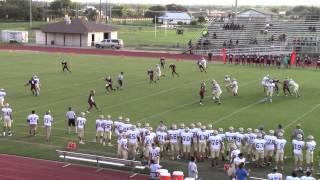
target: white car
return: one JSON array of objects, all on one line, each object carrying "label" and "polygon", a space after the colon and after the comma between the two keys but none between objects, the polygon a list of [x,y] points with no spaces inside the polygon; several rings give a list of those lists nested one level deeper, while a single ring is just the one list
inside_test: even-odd
[{"label": "white car", "polygon": [[106,39],[102,40],[102,41],[95,44],[95,47],[98,48],[114,48],[118,49],[123,48],[123,40],[119,39]]}]

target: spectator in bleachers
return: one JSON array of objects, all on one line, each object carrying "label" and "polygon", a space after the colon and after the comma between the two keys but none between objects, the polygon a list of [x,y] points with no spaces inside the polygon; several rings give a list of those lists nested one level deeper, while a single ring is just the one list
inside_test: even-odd
[{"label": "spectator in bleachers", "polygon": [[213,39],[217,39],[217,36],[215,32],[213,34]]}]

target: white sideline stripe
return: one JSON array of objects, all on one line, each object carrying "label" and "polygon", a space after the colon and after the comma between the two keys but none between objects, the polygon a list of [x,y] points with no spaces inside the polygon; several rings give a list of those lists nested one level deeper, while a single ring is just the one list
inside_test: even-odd
[{"label": "white sideline stripe", "polygon": [[250,179],[263,180],[269,180],[267,179],[255,177],[252,177],[251,175]]},{"label": "white sideline stripe", "polygon": [[260,100],[259,100],[253,103],[241,108],[237,110],[232,112],[232,113],[222,117],[215,121],[213,121],[213,124],[215,124],[219,122],[229,118],[241,112],[251,108],[252,107],[263,102],[265,102],[265,98]]},{"label": "white sideline stripe", "polygon": [[67,164],[61,167],[64,168],[65,168],[71,165],[69,162],[68,164]]},{"label": "white sideline stripe", "polygon": [[304,117],[308,115],[314,111],[318,108],[320,107],[320,104],[318,104],[313,107],[313,108],[306,112],[301,115],[294,120],[283,128],[286,129],[298,121],[299,121],[304,118]]}]

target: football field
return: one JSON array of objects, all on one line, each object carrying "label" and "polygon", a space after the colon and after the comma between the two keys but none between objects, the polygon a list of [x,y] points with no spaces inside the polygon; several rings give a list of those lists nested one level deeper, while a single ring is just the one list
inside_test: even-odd
[{"label": "football field", "polygon": [[[73,134],[67,135],[66,130],[66,121],[65,114],[69,106],[73,107],[77,113],[87,110],[87,98],[91,89],[96,89],[96,101],[102,112],[93,111],[87,115],[87,126],[85,132],[85,145],[79,145],[79,151],[83,152],[114,156],[116,151],[115,147],[104,147],[97,143],[92,142],[95,136],[95,119],[101,112],[105,115],[110,114],[114,119],[120,115],[124,117],[129,117],[132,123],[139,122],[143,123],[148,122],[155,128],[161,120],[169,126],[173,123],[190,125],[190,123],[201,122],[205,124],[213,124],[214,128],[222,127],[225,129],[230,126],[248,128],[257,128],[263,125],[266,130],[273,129],[280,123],[287,129],[285,134],[287,141],[297,123],[301,123],[306,135],[313,134],[317,141],[320,137],[318,120],[320,112],[320,94],[319,71],[312,69],[290,69],[260,68],[244,66],[226,65],[218,63],[210,64],[206,73],[200,73],[194,61],[184,61],[168,60],[163,72],[166,76],[156,83],[149,84],[147,73],[147,69],[156,65],[160,60],[152,59],[126,57],[70,54],[11,51],[0,51],[0,87],[5,88],[8,95],[6,99],[13,109],[13,137],[0,137],[0,153],[7,153],[49,159],[57,159],[54,149],[64,149],[68,141],[77,141],[77,136]],[[294,79],[300,85],[301,97],[284,96],[281,90],[280,96],[274,96],[272,103],[265,102],[263,90],[261,86],[261,78],[267,74],[282,81],[287,77]],[[40,125],[43,124],[43,115],[47,110],[51,110],[54,120],[51,143],[46,143],[43,128],[40,126],[37,137],[28,137],[28,130],[26,118],[34,109],[40,117]],[[222,105],[215,104],[210,97],[211,93],[210,82],[214,78],[224,88],[223,79],[226,74],[237,79],[239,86],[239,96],[235,97],[223,88]],[[116,86],[116,76],[123,70],[125,76],[124,83],[124,90],[106,93],[104,79],[106,75],[111,75]],[[29,89],[23,85],[35,74],[39,76],[41,83],[41,93],[39,97],[33,97]],[[201,81],[205,81],[208,89],[203,107],[199,105],[199,89]],[[63,73],[61,69],[61,58],[67,59],[73,73]],[[176,63],[179,76],[172,79],[168,66],[172,62]],[[290,150],[291,144],[287,143],[288,156],[291,156]]]}]

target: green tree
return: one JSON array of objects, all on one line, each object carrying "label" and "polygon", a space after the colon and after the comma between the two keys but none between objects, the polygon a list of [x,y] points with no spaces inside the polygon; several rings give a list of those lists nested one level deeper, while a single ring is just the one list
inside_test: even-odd
[{"label": "green tree", "polygon": [[88,20],[92,21],[96,21],[97,20],[97,16],[98,14],[96,10],[89,8],[91,9],[87,9],[84,14],[88,19]]},{"label": "green tree", "polygon": [[206,22],[206,18],[203,16],[201,16],[198,18],[198,22],[201,24]]},{"label": "green tree", "polygon": [[71,10],[71,9],[75,7],[75,4],[70,1],[72,0],[56,0],[50,3],[50,7],[52,14],[53,15],[58,16],[62,16],[68,14]]},{"label": "green tree", "polygon": [[166,4],[166,9],[169,11],[173,11],[184,12],[188,12],[188,9],[180,5],[174,4],[168,4],[167,6]]},{"label": "green tree", "polygon": [[155,17],[159,18],[157,17],[164,15],[165,11],[167,11],[166,7],[158,5],[156,6],[151,6],[147,11],[145,14],[145,17],[152,18],[153,18],[153,22],[155,21]]}]

